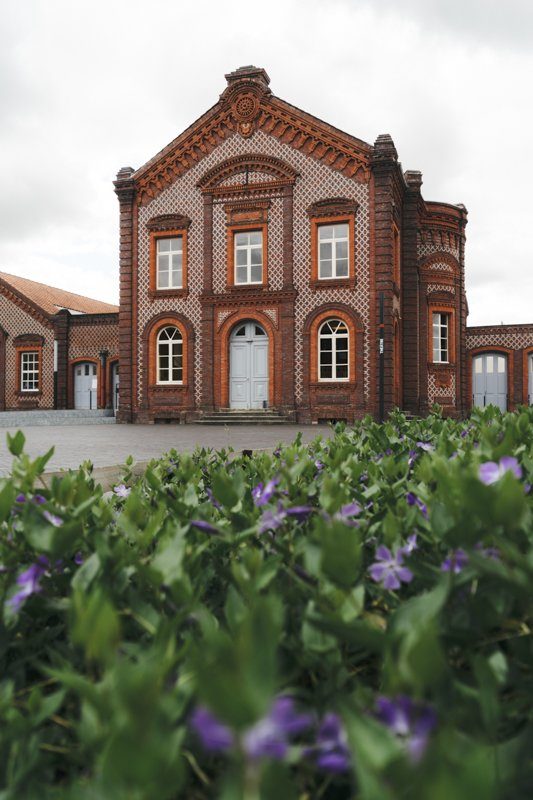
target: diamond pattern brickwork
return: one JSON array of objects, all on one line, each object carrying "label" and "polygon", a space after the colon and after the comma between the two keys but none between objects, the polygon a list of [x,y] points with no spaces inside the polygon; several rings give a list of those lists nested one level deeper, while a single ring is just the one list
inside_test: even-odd
[{"label": "diamond pattern brickwork", "polygon": [[430,405],[435,402],[439,402],[444,397],[452,397],[455,403],[456,397],[456,380],[455,371],[451,375],[451,381],[449,386],[437,386],[435,374],[430,373],[428,376],[428,402]]},{"label": "diamond pattern brickwork", "polygon": [[501,346],[517,350],[530,347],[533,347],[533,326],[527,326],[521,330],[515,330],[506,327],[494,326],[492,329],[479,331],[467,329],[466,344],[467,350],[472,350],[479,347],[492,346]]},{"label": "diamond pattern brickwork", "polygon": [[118,325],[115,323],[101,323],[103,324],[85,325],[74,325],[70,328],[69,335],[69,360],[85,357],[97,358],[101,350],[109,350],[109,358],[114,358],[118,356]]},{"label": "diamond pattern brickwork", "polygon": [[441,291],[450,293],[454,295],[456,292],[455,287],[448,284],[429,284],[427,287],[427,294],[432,294],[430,293]]},{"label": "diamond pattern brickwork", "polygon": [[0,317],[2,326],[8,335],[5,346],[5,409],[21,408],[16,383],[17,366],[16,362],[17,354],[12,341],[18,336],[25,334],[38,334],[44,338],[44,344],[42,352],[41,395],[37,398],[38,406],[42,408],[53,408],[54,402],[54,333],[50,328],[46,327],[22,308],[5,296],[0,293]]},{"label": "diamond pattern brickwork", "polygon": [[[370,310],[369,219],[368,185],[349,178],[262,131],[257,131],[248,139],[236,134],[225,140],[218,147],[148,204],[139,209],[138,242],[138,322],[137,339],[138,353],[138,398],[140,402],[141,373],[147,356],[142,351],[142,331],[152,317],[162,312],[177,310],[191,321],[197,332],[195,344],[195,372],[196,402],[199,403],[202,371],[200,326],[201,310],[199,295],[202,289],[203,269],[203,198],[196,185],[203,174],[226,159],[248,153],[259,153],[280,158],[295,168],[300,175],[294,187],[294,280],[298,295],[295,307],[296,326],[295,339],[295,357],[296,399],[300,400],[303,388],[302,331],[306,316],[317,306],[333,302],[345,303],[358,312],[365,327],[365,395],[368,396],[369,376],[369,349],[368,330]],[[306,209],[313,201],[340,196],[358,201],[355,230],[356,288],[312,291],[310,284],[310,224]],[[164,213],[182,213],[191,219],[188,243],[189,295],[185,298],[149,298],[149,240],[146,223],[151,217]],[[269,212],[269,272],[272,288],[280,288],[282,279],[282,232],[283,212],[281,199],[274,199]],[[213,223],[214,281],[214,291],[222,291],[226,280],[226,264],[225,215],[221,204],[215,203],[213,210]]]}]

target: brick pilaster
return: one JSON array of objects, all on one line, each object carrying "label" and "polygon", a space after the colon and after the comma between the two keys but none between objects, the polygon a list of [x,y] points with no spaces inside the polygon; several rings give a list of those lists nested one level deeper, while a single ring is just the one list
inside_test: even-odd
[{"label": "brick pilaster", "polygon": [[417,171],[409,171],[404,174],[407,187],[404,199],[402,227],[402,272],[401,276],[402,296],[402,342],[403,408],[408,412],[414,414],[418,413],[420,388],[419,375],[421,354],[420,350],[419,329],[419,282],[417,241],[419,225],[419,206],[421,199],[422,174]]},{"label": "brick pilaster", "polygon": [[58,409],[66,409],[73,405],[73,398],[68,397],[69,376],[68,373],[69,349],[70,312],[66,309],[62,309],[55,314],[54,323],[54,336],[57,343],[57,369],[56,390],[55,407]]},{"label": "brick pilaster", "polygon": [[133,246],[135,185],[132,177],[133,171],[132,167],[121,168],[114,183],[120,206],[120,300],[119,323],[119,368],[120,384],[119,407],[117,415],[117,422],[131,422],[133,407],[133,371],[134,367],[133,336],[133,272],[134,268],[133,259]]},{"label": "brick pilaster", "polygon": [[[374,265],[375,305],[373,310],[374,320],[374,330],[371,334],[370,348],[375,352],[376,375],[371,377],[376,383],[374,414],[378,415],[380,403],[379,368],[379,339],[382,335],[384,343],[384,369],[383,384],[384,410],[385,416],[394,406],[393,306],[393,270],[394,248],[393,228],[394,212],[394,189],[396,174],[398,170],[397,154],[392,138],[387,134],[378,136],[374,145],[371,161],[371,166],[374,184]],[[383,295],[383,326],[380,332],[380,299]]]}]

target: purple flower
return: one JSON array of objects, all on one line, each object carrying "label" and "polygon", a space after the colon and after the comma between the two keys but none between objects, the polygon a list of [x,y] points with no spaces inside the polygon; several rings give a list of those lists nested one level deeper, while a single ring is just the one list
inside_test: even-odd
[{"label": "purple flower", "polygon": [[220,510],[221,509],[221,505],[216,499],[210,487],[207,487],[205,491],[208,499],[213,506],[215,508]]},{"label": "purple flower", "polygon": [[45,556],[41,555],[34,564],[33,564],[25,571],[18,576],[17,581],[17,585],[21,587],[19,591],[11,597],[8,603],[15,611],[19,610],[21,606],[28,597],[42,591],[40,584],[40,580],[47,570],[49,566],[49,559]]},{"label": "purple flower", "polygon": [[315,467],[318,473],[322,471],[323,470],[325,466],[323,462],[318,459],[314,461]]},{"label": "purple flower", "polygon": [[490,485],[496,482],[507,472],[512,472],[516,478],[520,479],[522,476],[522,470],[516,458],[511,456],[505,456],[500,459],[498,463],[494,462],[486,462],[480,465],[479,470],[479,480],[486,485]]},{"label": "purple flower", "polygon": [[465,438],[468,436],[469,430],[467,429],[463,429],[460,434],[461,438]]},{"label": "purple flower", "polygon": [[491,546],[485,546],[480,542],[474,546],[474,550],[484,557],[491,559],[495,561],[500,561],[500,553],[497,547]]},{"label": "purple flower", "polygon": [[218,535],[219,533],[218,529],[210,523],[204,520],[196,519],[189,522],[191,526],[210,534],[214,534]]},{"label": "purple flower", "polygon": [[79,551],[75,553],[74,558],[74,563],[79,566],[81,566],[84,562],[84,558],[81,552],[82,551]]},{"label": "purple flower", "polygon": [[264,533],[268,531],[274,531],[281,527],[287,516],[287,513],[282,506],[280,502],[276,510],[268,509],[262,514],[259,524],[259,533]]},{"label": "purple flower", "polygon": [[529,494],[531,492],[532,486],[530,483],[526,483],[525,485],[524,483],[524,490],[525,494]]},{"label": "purple flower", "polygon": [[416,450],[412,449],[409,452],[408,463],[408,467],[411,468],[418,457],[420,453]]},{"label": "purple flower", "polygon": [[361,514],[361,506],[356,502],[343,505],[334,515],[333,518],[347,524],[345,525],[357,526],[358,523],[352,518]]},{"label": "purple flower", "polygon": [[281,697],[276,699],[270,711],[266,716],[245,732],[243,739],[243,749],[247,756],[254,760],[264,757],[280,760],[287,754],[290,736],[296,736],[308,728],[312,722],[312,715],[296,713],[294,701],[291,697]]},{"label": "purple flower", "polygon": [[435,713],[430,706],[415,702],[410,698],[404,695],[400,695],[395,700],[385,697],[379,697],[376,702],[377,709],[376,716],[380,721],[390,729],[392,733],[402,741],[412,762],[419,763],[426,749],[430,733],[435,728],[437,721]]},{"label": "purple flower", "polygon": [[44,496],[40,494],[36,494],[32,499],[35,504],[40,505],[45,504],[47,501],[45,497]]},{"label": "purple flower", "polygon": [[427,506],[423,503],[421,499],[416,496],[413,492],[407,492],[406,498],[408,505],[418,507],[425,518],[427,518]]},{"label": "purple flower", "polygon": [[346,772],[350,767],[350,752],[348,748],[346,735],[340,717],[334,713],[328,713],[323,718],[318,730],[316,744],[306,749],[305,754],[312,757],[319,768],[327,772],[336,773]]},{"label": "purple flower", "polygon": [[264,487],[263,483],[259,483],[252,491],[252,496],[256,507],[261,507],[267,504],[273,497],[275,493],[277,485],[279,484],[279,478],[272,478]]},{"label": "purple flower", "polygon": [[434,446],[431,443],[420,441],[417,442],[417,447],[427,452],[434,450]]},{"label": "purple flower", "polygon": [[63,519],[58,516],[53,514],[47,510],[43,510],[43,516],[49,523],[55,527],[60,527],[63,523]]},{"label": "purple flower", "polygon": [[400,547],[399,551],[405,556],[411,555],[414,551],[418,549],[417,540],[417,534],[415,533],[407,538],[406,544]]},{"label": "purple flower", "polygon": [[376,582],[380,582],[385,589],[391,590],[400,588],[402,582],[407,584],[412,580],[413,574],[408,568],[403,566],[403,555],[401,547],[393,557],[390,549],[381,544],[376,551],[376,557],[377,561],[370,565],[369,572],[372,579]]},{"label": "purple flower", "polygon": [[360,475],[359,480],[359,481],[361,484],[365,484],[368,480],[368,473],[364,472]]},{"label": "purple flower", "polygon": [[291,508],[284,509],[280,501],[276,510],[268,509],[263,512],[259,524],[259,532],[264,533],[268,531],[274,531],[278,529],[288,517],[292,516],[300,523],[306,520],[308,516],[313,512],[311,506],[295,506]]},{"label": "purple flower", "polygon": [[15,499],[16,502],[22,504],[26,502],[26,496],[22,493],[21,493],[17,495]]},{"label": "purple flower", "polygon": [[454,574],[459,574],[467,564],[469,559],[467,553],[461,548],[459,548],[454,551],[452,551],[441,565],[441,570],[444,572],[451,572]]},{"label": "purple flower", "polygon": [[215,753],[228,751],[234,745],[234,736],[231,730],[217,719],[207,708],[199,706],[195,709],[191,717],[190,722],[192,728],[201,741],[202,745],[207,751]]},{"label": "purple flower", "polygon": [[123,483],[119,485],[115,486],[113,490],[114,494],[121,498],[127,498],[131,492],[131,488],[124,485]]}]

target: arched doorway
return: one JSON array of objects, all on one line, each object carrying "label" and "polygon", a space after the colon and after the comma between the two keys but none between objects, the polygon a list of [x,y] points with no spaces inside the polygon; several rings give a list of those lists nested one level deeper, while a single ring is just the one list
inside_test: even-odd
[{"label": "arched doorway", "polygon": [[74,409],[97,409],[98,386],[97,371],[97,365],[92,362],[79,362],[74,365]]},{"label": "arched doorway", "polygon": [[239,322],[232,332],[230,338],[229,379],[229,391],[230,409],[259,409],[268,403],[269,391],[269,377],[268,373],[269,357],[269,342],[267,333],[262,326],[253,321]]},{"label": "arched doorway", "polygon": [[496,352],[494,353],[484,353],[474,356],[472,363],[472,378],[473,400],[474,405],[480,407],[495,405],[503,411],[507,411],[508,399],[508,376],[507,355]]}]

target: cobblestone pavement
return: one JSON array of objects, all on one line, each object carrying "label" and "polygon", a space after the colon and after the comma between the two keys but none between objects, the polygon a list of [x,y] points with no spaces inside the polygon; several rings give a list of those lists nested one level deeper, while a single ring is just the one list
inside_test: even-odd
[{"label": "cobblestone pavement", "polygon": [[[291,425],[257,426],[207,426],[190,424],[186,425],[98,425],[26,427],[23,431],[26,437],[26,452],[32,457],[44,454],[50,447],[55,446],[55,452],[47,466],[47,471],[56,471],[67,468],[75,468],[85,460],[90,460],[97,467],[120,466],[131,453],[136,461],[144,461],[156,457],[173,448],[179,451],[190,451],[199,445],[217,449],[231,446],[234,450],[274,448],[280,442],[288,443],[294,439],[298,432],[302,432],[303,442],[309,442],[317,436],[330,437],[331,431],[328,426],[303,426]],[[14,431],[5,429],[0,432],[0,475],[8,474],[13,458],[7,448],[5,433]]]}]

